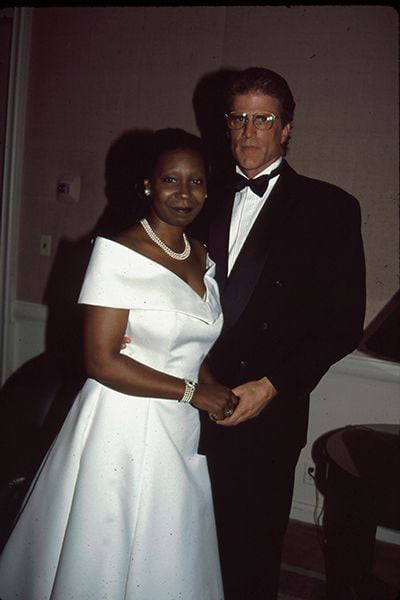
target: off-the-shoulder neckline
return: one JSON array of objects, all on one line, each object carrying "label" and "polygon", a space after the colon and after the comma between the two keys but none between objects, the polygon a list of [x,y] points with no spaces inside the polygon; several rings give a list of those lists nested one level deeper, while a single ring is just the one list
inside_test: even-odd
[{"label": "off-the-shoulder neckline", "polygon": [[215,264],[213,260],[209,256],[207,251],[207,267],[204,273],[203,280],[204,292],[202,296],[186,281],[181,277],[174,272],[163,265],[157,261],[127,246],[109,238],[105,238],[104,236],[97,236],[95,240],[102,240],[108,243],[113,244],[129,252],[133,253],[139,257],[149,262],[170,274],[181,282],[195,294],[201,301],[206,302],[208,295],[208,291],[206,283],[206,277],[209,271]]}]

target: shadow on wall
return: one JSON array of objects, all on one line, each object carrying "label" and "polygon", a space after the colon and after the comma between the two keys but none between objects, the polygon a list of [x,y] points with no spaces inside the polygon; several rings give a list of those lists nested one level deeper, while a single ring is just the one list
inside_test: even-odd
[{"label": "shadow on wall", "polygon": [[195,87],[192,100],[197,125],[206,148],[210,165],[210,177],[208,189],[208,198],[202,211],[190,229],[190,233],[203,241],[207,241],[207,227],[214,204],[218,199],[218,194],[215,190],[223,188],[229,178],[229,173],[234,170],[234,163],[230,152],[224,115],[226,111],[225,100],[227,87],[232,77],[237,71],[233,69],[223,69],[204,75]]},{"label": "shadow on wall", "polygon": [[77,303],[84,276],[92,249],[92,243],[96,236],[113,237],[143,216],[144,210],[144,199],[141,194],[148,146],[152,137],[152,131],[126,131],[114,142],[107,153],[105,164],[105,192],[107,204],[95,227],[78,241],[62,239],[59,244],[43,299],[48,308],[48,316],[46,334],[46,351],[58,356],[61,361],[74,369],[80,369],[82,365],[82,309]]},{"label": "shadow on wall", "polygon": [[397,291],[373,319],[365,330],[363,338],[360,343],[358,349],[364,353],[373,357],[400,363],[400,290]]},{"label": "shadow on wall", "polygon": [[230,152],[226,130],[225,116],[226,108],[226,89],[230,82],[232,77],[237,71],[233,69],[222,69],[206,75],[199,81],[194,91],[193,98],[193,107],[196,119],[196,123],[202,138],[206,146],[211,165],[213,183],[218,184],[226,178],[226,172],[233,168],[233,163]]},{"label": "shadow on wall", "polygon": [[10,376],[0,391],[0,404],[2,411],[0,431],[0,548],[6,539],[24,496],[44,456],[58,432],[75,398],[85,379],[82,357],[82,311],[77,302],[92,248],[92,240],[99,235],[111,237],[129,226],[144,215],[144,198],[141,193],[148,147],[153,133],[149,131],[126,131],[112,144],[106,156],[105,173],[107,205],[94,228],[79,240],[73,241],[62,239],[58,247],[53,266],[44,294],[44,302],[48,307],[45,352],[29,360]]},{"label": "shadow on wall", "polygon": [[[130,130],[122,134],[111,146],[107,154],[105,164],[105,192],[107,204],[95,227],[78,241],[64,239],[60,241],[43,299],[48,308],[48,316],[46,334],[46,351],[58,357],[67,368],[80,371],[82,367],[82,309],[77,303],[83,279],[91,253],[93,239],[97,236],[112,237],[140,219],[145,212],[145,200],[141,193],[146,170],[147,158],[152,138],[152,130]],[[227,140],[224,114],[225,110],[225,88],[236,70],[230,69],[223,69],[204,76],[197,84],[193,94],[193,107],[198,127],[210,158],[212,179],[211,187],[220,183],[219,181],[233,166]],[[208,220],[208,204],[191,234],[204,239]],[[209,198],[214,196],[210,188]]]}]

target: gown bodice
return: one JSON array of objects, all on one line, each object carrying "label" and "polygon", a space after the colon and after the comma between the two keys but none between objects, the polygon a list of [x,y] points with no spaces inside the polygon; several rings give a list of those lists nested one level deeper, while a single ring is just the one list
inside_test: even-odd
[{"label": "gown bodice", "polygon": [[214,278],[215,264],[208,256],[204,282],[206,291],[203,299],[182,279],[164,266],[141,254],[107,238],[97,237],[79,299],[80,303],[126,309],[129,311],[126,333],[133,341],[121,352],[151,367],[177,377],[197,379],[199,367],[218,336],[222,327],[222,315],[217,284]]}]

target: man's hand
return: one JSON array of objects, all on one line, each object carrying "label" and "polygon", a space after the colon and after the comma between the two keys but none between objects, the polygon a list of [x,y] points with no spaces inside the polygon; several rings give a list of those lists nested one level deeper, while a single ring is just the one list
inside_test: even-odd
[{"label": "man's hand", "polygon": [[233,415],[222,420],[217,421],[218,425],[229,426],[234,426],[258,416],[261,412],[278,393],[273,385],[266,376],[256,381],[250,381],[235,388],[231,391],[239,398],[239,402],[236,407]]}]

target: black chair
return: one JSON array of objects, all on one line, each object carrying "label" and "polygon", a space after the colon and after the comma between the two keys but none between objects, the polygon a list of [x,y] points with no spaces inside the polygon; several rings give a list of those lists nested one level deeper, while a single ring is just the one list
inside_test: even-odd
[{"label": "black chair", "polygon": [[327,433],[316,440],[313,446],[312,455],[316,466],[315,481],[317,488],[324,496],[323,523],[322,527],[327,589],[327,599],[332,600],[372,600],[376,598],[372,573],[376,530],[378,525],[394,529],[400,530],[400,431],[398,426],[386,424],[347,426]]}]

